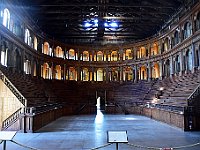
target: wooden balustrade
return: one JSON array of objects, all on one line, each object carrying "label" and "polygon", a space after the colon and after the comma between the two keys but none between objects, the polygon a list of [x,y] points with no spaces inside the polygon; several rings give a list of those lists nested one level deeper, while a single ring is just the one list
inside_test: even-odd
[{"label": "wooden balustrade", "polygon": [[22,113],[23,109],[21,108],[20,108],[15,112],[2,122],[2,130],[5,130],[6,129],[20,118],[20,116],[23,112]]}]

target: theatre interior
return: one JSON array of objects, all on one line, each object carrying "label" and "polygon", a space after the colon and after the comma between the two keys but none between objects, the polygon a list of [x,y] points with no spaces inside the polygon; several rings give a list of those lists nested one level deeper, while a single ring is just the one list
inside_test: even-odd
[{"label": "theatre interior", "polygon": [[0,0],[0,131],[18,131],[24,133],[34,133],[43,127],[64,116],[75,116],[95,115],[99,110],[105,115],[141,115],[188,132],[200,130],[200,0],[194,0],[141,0],[130,1],[126,0],[56,0],[52,1],[46,0],[23,1],[19,0]]}]

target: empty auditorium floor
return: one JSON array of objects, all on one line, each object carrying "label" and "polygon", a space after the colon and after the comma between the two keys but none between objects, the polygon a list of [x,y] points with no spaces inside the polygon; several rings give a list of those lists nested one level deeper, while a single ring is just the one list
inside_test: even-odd
[{"label": "empty auditorium floor", "polygon": [[[63,117],[53,122],[39,130],[37,133],[17,133],[13,140],[25,146],[28,146],[40,150],[87,150],[108,144],[107,141],[107,131],[126,131],[127,129],[129,143],[133,145],[140,145],[146,147],[150,147],[167,148],[172,147],[183,146],[192,144],[200,142],[200,132],[185,132],[180,129],[151,119],[143,116],[133,115],[104,115],[99,112],[98,111],[98,115],[89,115],[69,116]],[[130,145],[123,144],[119,144],[119,150],[142,150],[146,148],[137,148]],[[7,142],[7,150],[27,150],[27,149],[10,142]],[[117,145],[113,144],[102,148],[99,150],[115,150]],[[200,145],[188,148],[183,148],[180,150],[200,150]],[[2,143],[0,147],[2,150]]]}]

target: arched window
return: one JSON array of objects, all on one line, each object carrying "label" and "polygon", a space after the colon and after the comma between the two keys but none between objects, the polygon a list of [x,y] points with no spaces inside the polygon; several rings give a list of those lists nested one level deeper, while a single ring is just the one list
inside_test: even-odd
[{"label": "arched window", "polygon": [[27,28],[25,31],[25,43],[29,45],[30,47],[30,32]]},{"label": "arched window", "polygon": [[3,42],[3,44],[1,52],[1,63],[3,66],[7,66],[7,56],[8,50],[7,46],[5,42]]},{"label": "arched window", "polygon": [[200,11],[197,15],[196,21],[195,24],[196,31],[200,30]]},{"label": "arched window", "polygon": [[180,72],[180,56],[178,54],[175,58],[175,72],[178,73]]},{"label": "arched window", "polygon": [[176,30],[174,34],[174,45],[177,45],[179,42],[179,32]]},{"label": "arched window", "polygon": [[74,67],[70,67],[67,72],[67,74],[66,79],[69,80],[77,80],[77,72]]},{"label": "arched window", "polygon": [[160,74],[160,70],[159,65],[158,63],[154,63],[152,70],[152,78],[159,78]]},{"label": "arched window", "polygon": [[137,58],[142,58],[146,57],[146,48],[144,47],[140,47],[140,48],[137,54]]},{"label": "arched window", "polygon": [[123,81],[132,81],[133,79],[133,69],[130,67],[125,67],[123,73]]},{"label": "arched window", "polygon": [[139,76],[140,80],[147,80],[147,67],[145,66],[141,66],[140,69]]},{"label": "arched window", "polygon": [[89,52],[88,51],[84,51],[83,54],[83,61],[89,61]]},{"label": "arched window", "polygon": [[49,79],[50,77],[50,73],[51,73],[48,63],[44,63],[42,67],[41,68],[42,77],[45,79]]},{"label": "arched window", "polygon": [[124,60],[134,59],[133,58],[132,50],[131,49],[127,49],[125,52],[125,56]]},{"label": "arched window", "polygon": [[118,59],[118,55],[117,51],[112,51],[111,56],[111,61],[117,61]]},{"label": "arched window", "polygon": [[164,75],[165,77],[169,77],[170,75],[170,61],[171,60],[167,59],[164,64]]},{"label": "arched window", "polygon": [[96,81],[103,81],[103,69],[99,68],[98,70],[97,68],[97,77]]},{"label": "arched window", "polygon": [[61,80],[61,66],[60,65],[56,65],[55,68],[54,72],[55,70],[55,79]]},{"label": "arched window", "polygon": [[151,53],[152,57],[153,55],[157,55],[158,53],[158,44],[156,43],[154,43],[152,48],[151,49]]},{"label": "arched window", "polygon": [[74,60],[75,60],[75,53],[74,49],[70,49],[68,53],[69,57],[67,58]]},{"label": "arched window", "polygon": [[37,44],[38,46],[37,40],[36,36],[35,38],[34,36],[34,49],[37,50]]},{"label": "arched window", "polygon": [[31,65],[30,60],[26,59],[24,63],[24,70],[25,74],[31,74]]},{"label": "arched window", "polygon": [[186,72],[187,71],[192,70],[192,53],[191,49],[189,49],[186,51],[185,58],[185,62],[184,60],[185,66],[184,64],[185,67]]},{"label": "arched window", "polygon": [[183,36],[184,34],[184,39],[185,39],[192,35],[192,27],[190,22],[186,22],[184,26],[184,31]]},{"label": "arched window", "polygon": [[3,12],[3,25],[9,29],[10,21],[10,13],[8,9],[6,7]]},{"label": "arched window", "polygon": [[82,81],[89,81],[89,72],[87,68],[83,68],[82,72],[81,76],[82,74]]},{"label": "arched window", "polygon": [[119,81],[119,73],[118,68],[112,68],[111,73],[111,78],[110,76],[111,79],[109,80],[114,81]]},{"label": "arched window", "polygon": [[48,42],[44,42],[44,44],[43,53],[48,55],[49,53],[49,43]]},{"label": "arched window", "polygon": [[103,61],[103,53],[100,51],[98,51],[97,54],[97,61]]},{"label": "arched window", "polygon": [[168,51],[170,47],[169,44],[170,46],[169,42],[169,38],[167,37],[164,42],[164,51]]},{"label": "arched window", "polygon": [[37,65],[35,60],[33,63],[33,76],[37,76]]},{"label": "arched window", "polygon": [[55,56],[58,57],[63,58],[64,55],[63,54],[62,48],[59,46],[57,46],[55,50]]}]

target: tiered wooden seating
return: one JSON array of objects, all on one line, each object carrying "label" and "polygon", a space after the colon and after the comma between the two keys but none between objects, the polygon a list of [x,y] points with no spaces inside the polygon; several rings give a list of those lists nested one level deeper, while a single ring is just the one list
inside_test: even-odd
[{"label": "tiered wooden seating", "polygon": [[160,87],[162,87],[164,88],[163,93],[160,97],[160,103],[165,104],[179,106],[187,106],[187,99],[190,95],[200,83],[200,71],[196,71],[195,73],[187,73],[181,76],[176,76],[169,78],[163,79],[165,80],[160,81]]},{"label": "tiered wooden seating", "polygon": [[30,107],[35,106],[39,106],[47,104],[49,100],[49,98],[46,92],[47,91],[44,87],[43,84],[38,83],[31,79],[33,78],[28,76],[30,75],[26,75],[13,71],[10,70],[1,66],[1,70],[5,75],[17,89],[27,100],[27,106]]},{"label": "tiered wooden seating", "polygon": [[125,104],[132,104],[139,103],[144,104],[150,102],[155,94],[156,90],[154,90],[153,83],[154,85],[154,81],[149,82],[145,81],[140,81],[137,83],[129,83],[131,84],[125,83],[124,84],[114,87],[113,92],[113,98],[116,103]]}]

